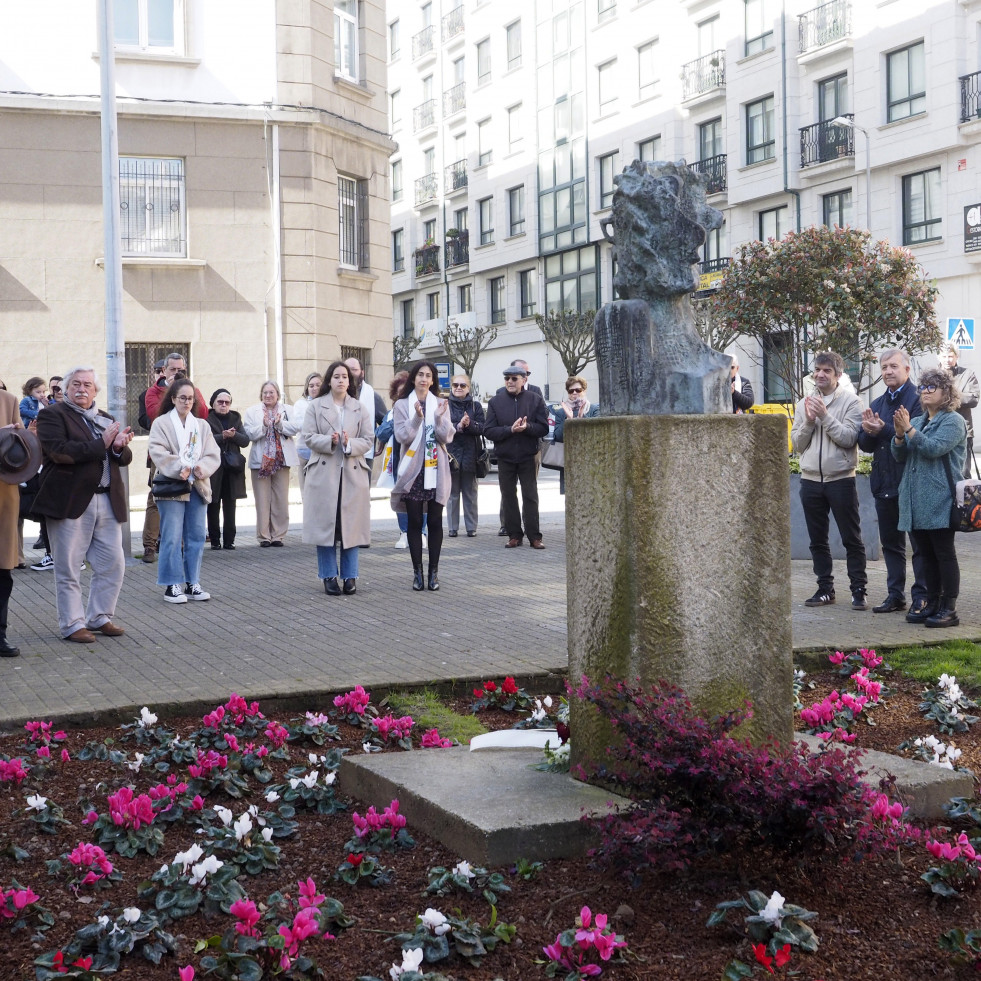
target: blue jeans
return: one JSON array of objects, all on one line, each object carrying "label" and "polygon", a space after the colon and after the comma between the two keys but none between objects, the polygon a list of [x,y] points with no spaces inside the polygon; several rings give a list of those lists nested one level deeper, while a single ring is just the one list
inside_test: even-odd
[{"label": "blue jeans", "polygon": [[192,490],[189,501],[158,499],[157,504],[160,516],[160,537],[157,585],[180,585],[199,582],[205,538],[207,504],[197,492]]},{"label": "blue jeans", "polygon": [[317,546],[318,572],[319,578],[324,579],[335,578],[339,576],[343,579],[354,579],[358,577],[359,550],[357,546],[349,548],[340,548],[340,571],[338,571],[337,554],[337,546]]}]

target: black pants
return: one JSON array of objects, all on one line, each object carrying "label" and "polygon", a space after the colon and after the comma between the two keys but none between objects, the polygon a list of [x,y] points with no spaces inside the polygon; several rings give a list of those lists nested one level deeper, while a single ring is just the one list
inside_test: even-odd
[{"label": "black pants", "polygon": [[[906,567],[906,533],[898,529],[899,511],[898,498],[875,498],[880,541],[887,573],[887,589],[889,597],[905,601]],[[926,581],[926,572],[920,548],[911,535],[910,539],[914,580],[910,592],[913,603],[927,598]]]},{"label": "black pants", "polygon": [[972,475],[973,457],[973,435],[968,435],[967,440],[966,451],[963,474],[963,479],[970,479]]},{"label": "black pants", "polygon": [[423,514],[427,514],[427,533],[429,564],[430,571],[438,566],[443,536],[442,515],[443,506],[434,500],[428,501],[404,500],[408,520],[407,537],[411,560],[414,568],[422,567],[422,536]]},{"label": "black pants", "polygon": [[[226,546],[234,544],[236,533],[236,501],[233,476],[228,472],[226,468],[222,467],[220,494],[214,495],[207,508],[207,515],[208,535],[212,544],[219,544],[223,541]],[[220,512],[224,507],[224,515],[223,536],[220,532]]]},{"label": "black pants", "polygon": [[941,600],[941,607],[956,610],[956,601],[959,594],[960,576],[955,546],[955,533],[953,529],[936,529],[910,531],[910,537],[920,552],[924,563],[927,597],[930,601]]},{"label": "black pants", "polygon": [[[531,542],[541,538],[536,458],[532,457],[519,463],[498,460],[498,474],[505,528],[509,538],[520,540],[524,533]],[[520,480],[522,506],[519,512],[517,489]]]},{"label": "black pants", "polygon": [[823,483],[802,478],[800,482],[800,497],[809,536],[813,567],[819,588],[828,592],[834,592],[833,565],[829,540],[829,512],[833,515],[846,553],[846,562],[851,591],[864,593],[867,589],[866,556],[861,530],[857,490],[855,478],[851,477]]},{"label": "black pants", "polygon": [[0,641],[6,640],[6,631],[8,624],[8,616],[9,600],[11,595],[13,582],[11,570],[4,569],[0,569]]}]

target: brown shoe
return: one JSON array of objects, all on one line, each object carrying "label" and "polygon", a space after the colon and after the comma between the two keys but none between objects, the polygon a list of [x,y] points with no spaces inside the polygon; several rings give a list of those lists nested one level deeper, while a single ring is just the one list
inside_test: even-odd
[{"label": "brown shoe", "polygon": [[96,639],[94,633],[85,628],[79,628],[71,634],[64,638],[65,640],[80,643],[94,643]]},{"label": "brown shoe", "polygon": [[545,548],[542,538],[537,538],[530,541],[530,546],[534,549],[540,550],[544,550]]},{"label": "brown shoe", "polygon": [[510,538],[504,547],[509,549],[519,547],[522,545],[522,538]]},{"label": "brown shoe", "polygon": [[99,627],[94,629],[96,630],[104,635],[111,637],[116,637],[124,635],[125,632],[124,628],[120,627],[109,621],[108,621]]}]

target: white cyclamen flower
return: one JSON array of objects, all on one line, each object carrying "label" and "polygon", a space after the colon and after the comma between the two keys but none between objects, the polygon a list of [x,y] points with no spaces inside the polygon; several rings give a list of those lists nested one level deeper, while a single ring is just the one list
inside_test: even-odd
[{"label": "white cyclamen flower", "polygon": [[109,925],[110,921],[108,916],[103,915],[98,917],[97,921],[100,928],[105,929]]},{"label": "white cyclamen flower", "polygon": [[461,860],[453,869],[452,871],[454,875],[465,876],[467,879],[471,879],[475,877],[475,873],[471,870],[471,866],[466,860]]},{"label": "white cyclamen flower", "polygon": [[244,813],[234,824],[234,830],[237,841],[242,841],[253,828],[253,823],[248,813]]},{"label": "white cyclamen flower", "polygon": [[123,919],[128,923],[135,923],[141,918],[141,910],[136,907],[123,908],[122,915]]},{"label": "white cyclamen flower", "polygon": [[299,786],[300,780],[297,778],[290,778],[289,781],[290,787],[295,790]]},{"label": "white cyclamen flower", "polygon": [[280,795],[271,789],[265,796],[266,801],[270,803],[274,803],[280,799]]},{"label": "white cyclamen flower", "polygon": [[201,862],[192,867],[192,875],[190,879],[190,884],[195,885],[204,882],[208,875],[212,875],[225,864],[213,856],[209,856]]},{"label": "white cyclamen flower", "polygon": [[775,925],[779,929],[782,922],[782,918],[780,912],[786,899],[778,891],[774,891],[768,901],[766,905],[759,915],[767,922]]},{"label": "white cyclamen flower", "polygon": [[313,770],[305,777],[301,778],[300,782],[307,788],[312,788],[316,785],[319,775],[319,771]]},{"label": "white cyclamen flower", "polygon": [[553,703],[551,697],[552,696],[547,696],[543,699],[543,703],[546,709],[551,708]]},{"label": "white cyclamen flower", "polygon": [[48,798],[35,794],[27,797],[26,801],[29,809],[40,812],[44,810],[47,804]]},{"label": "white cyclamen flower", "polygon": [[139,724],[142,727],[148,727],[154,725],[158,720],[157,716],[149,711],[148,707],[144,706],[141,710]]},{"label": "white cyclamen flower", "polygon": [[390,977],[393,981],[397,981],[404,972],[414,971],[418,972],[423,960],[423,952],[422,948],[411,949],[403,950],[403,960],[401,965],[393,964],[390,970]]},{"label": "white cyclamen flower", "polygon": [[178,852],[173,860],[173,864],[180,864],[184,873],[189,867],[200,860],[204,854],[203,850],[198,844],[194,843],[184,852]]},{"label": "white cyclamen flower", "polygon": [[334,783],[336,779],[336,772],[331,771],[325,774],[323,781],[325,785],[330,785]]},{"label": "white cyclamen flower", "polygon": [[220,819],[225,827],[229,827],[232,822],[234,816],[231,810],[221,805],[215,805],[214,809],[217,815]]},{"label": "white cyclamen flower", "polygon": [[139,771],[145,758],[143,753],[135,752],[133,761],[126,761],[125,766],[135,772]]},{"label": "white cyclamen flower", "polygon": [[269,843],[273,836],[273,830],[269,828],[265,828],[262,832],[262,837],[264,842]]},{"label": "white cyclamen flower", "polygon": [[420,918],[421,922],[425,927],[433,932],[436,936],[440,936],[448,932],[451,928],[444,914],[433,908],[428,908]]},{"label": "white cyclamen flower", "polygon": [[940,676],[938,680],[938,686],[942,688],[947,688],[955,682],[956,678],[945,673]]}]

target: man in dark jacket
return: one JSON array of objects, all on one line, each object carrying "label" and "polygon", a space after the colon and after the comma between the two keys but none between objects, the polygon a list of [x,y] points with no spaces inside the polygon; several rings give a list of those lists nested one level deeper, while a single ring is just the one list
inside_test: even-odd
[{"label": "man in dark jacket", "polygon": [[[489,401],[484,432],[485,437],[494,441],[498,463],[498,476],[508,540],[505,547],[514,548],[522,544],[523,535],[527,535],[531,548],[544,549],[539,520],[539,505],[535,459],[538,452],[538,442],[548,434],[548,417],[543,397],[524,389],[528,370],[521,365],[512,365],[504,370],[505,391],[497,394]],[[522,505],[519,512],[517,489],[520,480]]]},{"label": "man in dark jacket", "polygon": [[[887,573],[887,598],[872,610],[876,613],[898,612],[905,609],[906,555],[906,533],[898,530],[899,510],[898,491],[904,465],[893,457],[889,445],[895,435],[893,424],[894,412],[902,405],[913,419],[922,412],[915,386],[910,380],[910,359],[904,351],[890,348],[880,355],[880,371],[888,390],[872,402],[869,408],[864,410],[857,443],[862,450],[873,454],[870,486],[876,505],[880,540]],[[923,622],[916,619],[928,606],[922,558],[912,538],[911,544],[914,581],[911,589],[912,609],[906,618],[912,622]]]},{"label": "man in dark jacket", "polygon": [[754,405],[754,393],[750,382],[739,374],[739,367],[738,360],[733,356],[731,368],[731,378],[732,410],[734,414],[744,413]]}]

